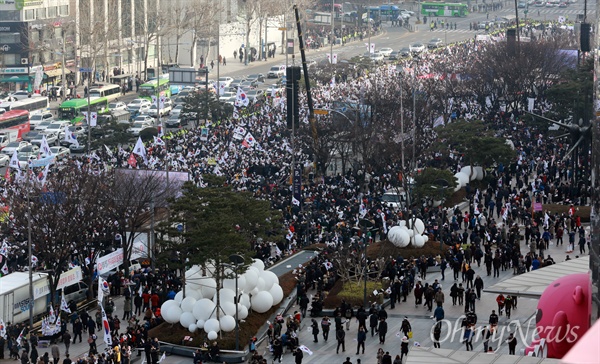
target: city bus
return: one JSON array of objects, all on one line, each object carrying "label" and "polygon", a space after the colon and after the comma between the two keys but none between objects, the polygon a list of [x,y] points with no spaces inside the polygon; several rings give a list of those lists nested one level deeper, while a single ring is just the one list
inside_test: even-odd
[{"label": "city bus", "polygon": [[[64,102],[59,106],[58,112],[59,120],[69,120],[71,123],[76,124],[84,121],[84,116],[81,111],[88,111],[88,103],[87,99],[72,99]],[[96,97],[90,99],[90,111],[100,114],[107,113],[109,112],[108,105],[108,99],[104,97]]]},{"label": "city bus", "polygon": [[467,4],[457,3],[433,3],[430,2],[426,3],[422,3],[421,8],[421,14],[425,16],[448,17],[464,17],[468,15],[468,8]]},{"label": "city bus", "polygon": [[0,129],[13,129],[18,130],[18,137],[19,141],[24,135],[30,131],[29,112],[25,110],[10,110],[0,115]]},{"label": "city bus", "polygon": [[13,102],[10,107],[11,110],[25,110],[31,113],[37,113],[49,110],[49,101],[48,97],[30,97],[32,98],[22,99],[23,100]]},{"label": "city bus", "polygon": [[[151,80],[144,84],[140,85],[139,97],[147,99],[152,101],[152,96],[156,96],[157,93],[161,96],[171,97],[171,92],[170,83],[168,78],[160,78],[158,79]],[[158,84],[158,90],[156,89]]]},{"label": "city bus", "polygon": [[121,86],[114,84],[107,84],[109,85],[104,85],[97,87],[92,88],[89,92],[91,97],[104,97],[111,101],[118,97],[121,93]]}]

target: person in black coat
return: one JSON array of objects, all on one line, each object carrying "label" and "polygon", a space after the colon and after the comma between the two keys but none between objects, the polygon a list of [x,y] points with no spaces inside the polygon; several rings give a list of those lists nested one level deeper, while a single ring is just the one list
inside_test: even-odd
[{"label": "person in black coat", "polygon": [[388,327],[387,323],[385,319],[382,319],[379,321],[378,330],[380,344],[385,344],[385,340],[388,328]]},{"label": "person in black coat", "polygon": [[374,335],[377,331],[378,319],[378,315],[375,313],[374,313],[370,315],[370,320],[371,336],[373,337]]},{"label": "person in black coat", "polygon": [[299,348],[297,348],[294,352],[293,354],[295,359],[295,364],[301,364],[303,359],[303,353],[301,349]]},{"label": "person in black coat", "polygon": [[338,343],[337,346],[336,350],[336,354],[339,354],[339,349],[341,345],[342,347],[342,349],[345,353],[345,332],[343,328],[344,327],[339,327],[336,331],[336,339]]}]

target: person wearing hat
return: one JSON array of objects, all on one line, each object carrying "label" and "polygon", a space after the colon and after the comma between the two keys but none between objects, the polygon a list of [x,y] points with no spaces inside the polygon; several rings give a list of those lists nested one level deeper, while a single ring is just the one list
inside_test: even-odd
[{"label": "person wearing hat", "polygon": [[401,353],[400,360],[402,361],[405,355],[407,356],[408,355],[409,347],[409,340],[407,336],[404,336],[401,341]]}]

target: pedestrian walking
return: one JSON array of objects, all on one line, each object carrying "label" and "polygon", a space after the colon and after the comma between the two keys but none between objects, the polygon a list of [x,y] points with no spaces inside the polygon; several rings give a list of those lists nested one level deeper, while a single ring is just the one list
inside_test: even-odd
[{"label": "pedestrian walking", "polygon": [[336,329],[336,337],[337,343],[336,354],[339,354],[339,350],[340,346],[342,347],[342,351],[345,352],[345,332],[342,326]]},{"label": "pedestrian walking", "polygon": [[357,335],[357,344],[356,355],[359,355],[360,349],[362,346],[362,354],[364,354],[365,348],[366,335],[366,331],[364,327],[360,326]]},{"label": "pedestrian walking", "polygon": [[65,344],[65,353],[68,354],[69,354],[69,349],[71,342],[71,335],[68,330],[66,330],[63,335],[62,339],[64,344]]},{"label": "pedestrian walking", "polygon": [[328,316],[325,316],[321,321],[321,325],[322,333],[324,341],[327,341],[328,339],[331,323],[331,322]]},{"label": "pedestrian walking", "polygon": [[58,364],[60,359],[60,350],[57,344],[52,344],[51,349],[51,354],[53,359],[53,363],[56,364]]},{"label": "pedestrian walking", "polygon": [[385,319],[381,319],[379,322],[378,328],[379,342],[381,345],[385,344],[385,341],[388,328],[388,325]]},{"label": "pedestrian walking", "polygon": [[409,338],[406,336],[404,336],[401,341],[401,353],[400,360],[402,363],[403,357],[408,355],[409,347]]},{"label": "pedestrian walking", "polygon": [[315,319],[311,319],[312,322],[311,327],[312,332],[313,336],[313,341],[314,343],[318,343],[319,326],[316,320]]}]

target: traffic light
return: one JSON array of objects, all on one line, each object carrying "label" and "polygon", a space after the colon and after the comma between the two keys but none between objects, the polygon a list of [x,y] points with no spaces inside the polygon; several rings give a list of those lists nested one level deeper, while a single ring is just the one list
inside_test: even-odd
[{"label": "traffic light", "polygon": [[286,87],[287,109],[287,115],[286,119],[287,123],[287,127],[290,129],[295,128],[299,128],[299,103],[298,96],[299,92],[300,70],[299,66],[286,67]]},{"label": "traffic light", "polygon": [[590,33],[591,25],[588,23],[581,23],[580,40],[580,48],[581,52],[590,52],[591,49],[590,44]]}]

